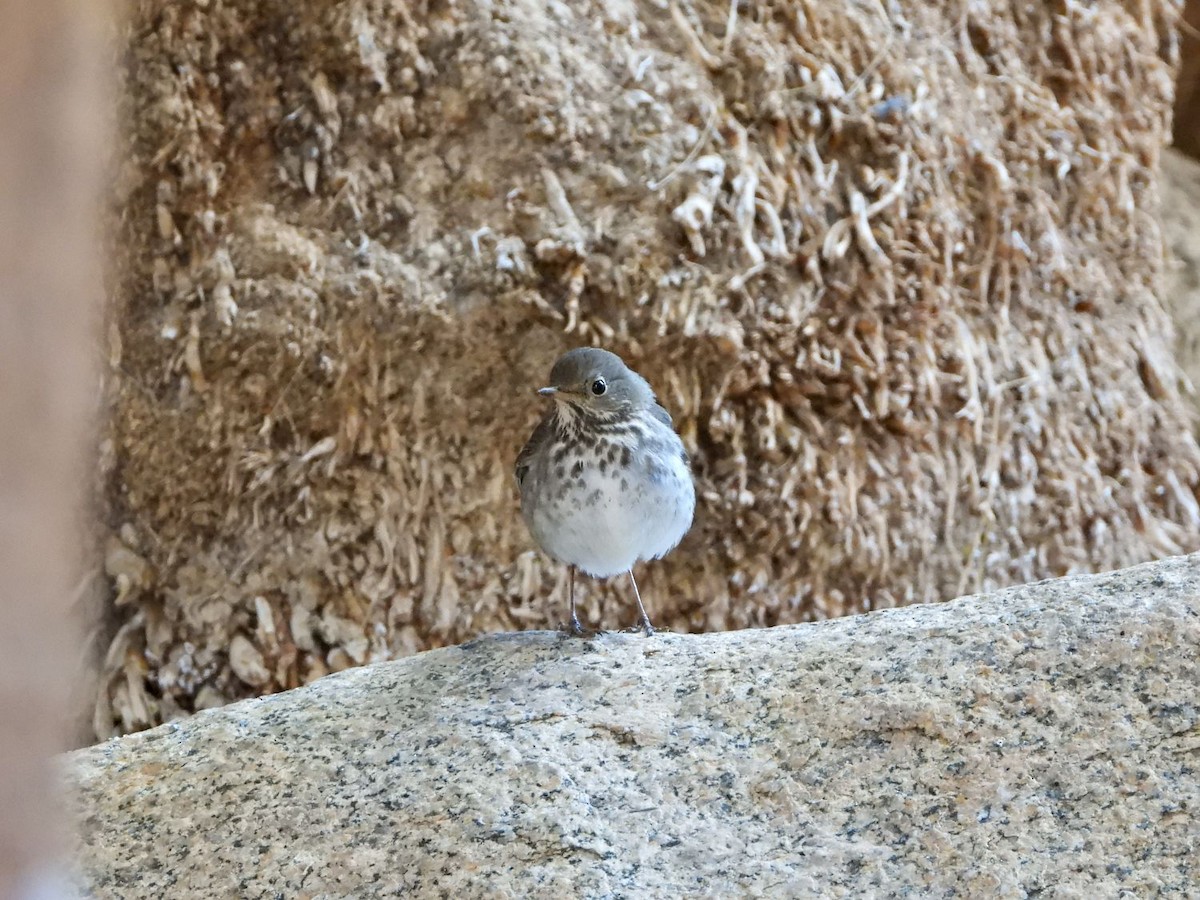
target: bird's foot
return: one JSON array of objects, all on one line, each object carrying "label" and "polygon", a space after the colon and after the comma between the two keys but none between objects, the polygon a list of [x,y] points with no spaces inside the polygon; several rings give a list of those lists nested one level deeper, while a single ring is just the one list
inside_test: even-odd
[{"label": "bird's foot", "polygon": [[593,636],[595,632],[585,628],[577,616],[572,616],[568,623],[562,625],[562,630],[569,635],[576,637],[585,638]]},{"label": "bird's foot", "polygon": [[637,624],[629,628],[623,630],[624,633],[635,633],[639,631],[643,632],[647,637],[652,636],[656,633],[656,630],[648,618],[641,618]]}]

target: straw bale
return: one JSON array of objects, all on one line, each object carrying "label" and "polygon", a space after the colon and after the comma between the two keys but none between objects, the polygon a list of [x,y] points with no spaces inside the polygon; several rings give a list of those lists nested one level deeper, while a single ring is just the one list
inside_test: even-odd
[{"label": "straw bale", "polygon": [[1163,152],[1161,169],[1162,189],[1161,215],[1166,256],[1163,299],[1176,333],[1175,347],[1176,359],[1187,380],[1185,394],[1195,413],[1200,413],[1200,163],[1172,149]]},{"label": "straw bale", "polygon": [[[747,0],[411,3],[249,0],[187,4],[142,0],[128,41],[124,113],[130,136],[116,206],[122,252],[110,338],[112,418],[106,456],[113,547],[108,568],[124,623],[110,649],[97,731],[130,730],[245,695],[295,686],[333,670],[457,641],[482,631],[542,626],[562,620],[566,571],[535,552],[518,516],[510,465],[541,410],[531,392],[562,349],[597,342],[622,354],[657,387],[697,461],[698,522],[679,550],[640,576],[655,622],[680,631],[771,625],[947,597],[1052,575],[1103,569],[1200,547],[1200,454],[1186,422],[1163,308],[1155,169],[1170,115],[1177,7],[1165,0],[1066,4]],[[632,597],[617,582],[585,585],[585,618],[612,626],[633,622]]]}]

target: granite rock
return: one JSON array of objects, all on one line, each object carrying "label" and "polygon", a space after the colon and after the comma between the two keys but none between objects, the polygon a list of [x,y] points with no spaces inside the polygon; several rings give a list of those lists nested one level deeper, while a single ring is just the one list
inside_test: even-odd
[{"label": "granite rock", "polygon": [[439,897],[820,896],[1148,896],[1193,891],[1200,878],[1200,555],[1100,575],[1070,577],[941,604],[890,610],[813,624],[694,636],[611,634],[585,641],[545,632],[488,635],[467,644],[332,675],[295,691],[239,703],[74,753],[66,761],[81,824],[78,859],[82,879],[97,897]]}]

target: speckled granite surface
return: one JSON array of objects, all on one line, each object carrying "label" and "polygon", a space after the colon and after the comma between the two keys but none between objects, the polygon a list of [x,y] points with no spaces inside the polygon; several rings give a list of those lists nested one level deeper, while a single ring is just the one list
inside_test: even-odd
[{"label": "speckled granite surface", "polygon": [[546,632],[489,636],[467,645],[329,677],[307,688],[198,715],[191,720],[75,753],[67,759],[83,827],[78,859],[87,885],[100,897],[640,897],[860,897],[1185,896],[1200,887],[1200,558],[1190,557],[1102,576],[1059,580],[933,607],[917,607],[805,626],[698,636],[608,635],[587,643]]}]

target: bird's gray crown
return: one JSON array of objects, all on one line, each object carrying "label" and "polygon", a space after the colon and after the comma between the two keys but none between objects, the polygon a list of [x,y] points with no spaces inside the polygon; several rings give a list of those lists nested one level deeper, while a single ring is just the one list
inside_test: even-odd
[{"label": "bird's gray crown", "polygon": [[572,350],[561,356],[554,365],[550,374],[550,385],[540,392],[580,410],[599,414],[646,408],[655,402],[655,395],[647,381],[629,368],[618,355],[599,348],[585,347]]}]

